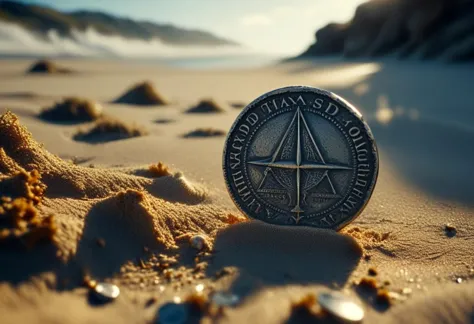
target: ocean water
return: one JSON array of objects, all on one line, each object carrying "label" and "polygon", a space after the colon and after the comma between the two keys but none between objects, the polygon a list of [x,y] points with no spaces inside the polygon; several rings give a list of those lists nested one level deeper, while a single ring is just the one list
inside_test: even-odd
[{"label": "ocean water", "polygon": [[[160,64],[175,67],[195,69],[218,69],[223,68],[236,69],[255,68],[269,66],[278,63],[286,57],[281,56],[259,55],[252,55],[248,54],[246,55],[216,56],[208,57],[201,57],[163,58],[154,60],[150,60]],[[149,63],[150,59],[145,61]]]}]

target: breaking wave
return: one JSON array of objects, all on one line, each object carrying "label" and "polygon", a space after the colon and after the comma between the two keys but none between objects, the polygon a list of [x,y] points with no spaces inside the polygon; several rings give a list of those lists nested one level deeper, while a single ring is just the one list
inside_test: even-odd
[{"label": "breaking wave", "polygon": [[70,56],[105,57],[110,56],[136,58],[159,58],[182,57],[208,57],[241,54],[248,54],[249,50],[239,46],[176,46],[165,44],[158,39],[147,40],[127,39],[120,36],[103,35],[90,28],[84,31],[73,30],[70,37],[64,37],[58,34],[56,30],[49,30],[45,37],[37,35],[15,24],[0,22],[0,55],[17,56]]}]

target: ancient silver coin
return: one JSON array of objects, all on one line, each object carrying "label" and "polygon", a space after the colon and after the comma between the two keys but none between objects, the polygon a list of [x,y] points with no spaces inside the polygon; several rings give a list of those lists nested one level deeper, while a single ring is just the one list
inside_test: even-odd
[{"label": "ancient silver coin", "polygon": [[359,111],[342,98],[330,92],[310,87],[300,86],[293,86],[275,90],[261,96],[249,104],[236,119],[226,139],[223,156],[223,164],[224,176],[228,190],[237,207],[247,216],[273,224],[307,226],[339,230],[358,216],[367,204],[374,189],[378,173],[378,156],[375,141],[369,127],[364,121]]}]

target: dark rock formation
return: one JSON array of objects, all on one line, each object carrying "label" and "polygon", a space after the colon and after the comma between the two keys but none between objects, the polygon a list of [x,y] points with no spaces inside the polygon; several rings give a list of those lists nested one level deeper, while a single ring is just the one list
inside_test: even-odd
[{"label": "dark rock formation", "polygon": [[474,0],[372,0],[362,4],[358,7],[352,20],[345,24],[329,24],[316,32],[316,42],[309,47],[300,57],[305,57],[329,55],[342,55],[346,57],[371,57],[392,54],[401,58],[414,57],[425,59],[433,59],[438,58],[450,61],[474,60]]}]

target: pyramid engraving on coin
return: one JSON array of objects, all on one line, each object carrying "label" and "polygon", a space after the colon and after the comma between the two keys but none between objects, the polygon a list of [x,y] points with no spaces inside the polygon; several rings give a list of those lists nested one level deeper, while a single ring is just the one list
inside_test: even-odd
[{"label": "pyramid engraving on coin", "polygon": [[[290,206],[292,207],[291,212],[296,214],[291,217],[298,223],[303,216],[304,210],[302,206],[307,205],[306,199],[309,191],[313,197],[317,197],[324,200],[340,198],[331,179],[331,171],[342,170],[352,170],[351,166],[326,163],[325,160],[300,108],[298,108],[291,120],[282,139],[277,145],[273,153],[270,157],[259,160],[249,161],[248,164],[265,167],[262,179],[258,185],[257,192],[269,194],[283,194],[288,196]],[[296,197],[294,197],[294,191],[296,191]]]}]

